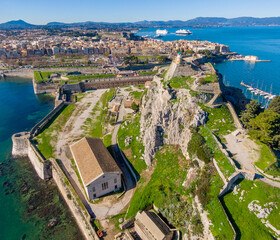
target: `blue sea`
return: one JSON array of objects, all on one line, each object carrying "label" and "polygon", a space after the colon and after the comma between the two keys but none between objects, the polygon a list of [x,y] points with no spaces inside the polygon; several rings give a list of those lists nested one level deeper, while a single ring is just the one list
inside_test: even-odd
[{"label": "blue sea", "polygon": [[[67,207],[61,197],[55,184],[46,183],[38,178],[27,158],[23,158],[17,159],[11,158],[12,143],[11,138],[12,134],[22,131],[28,131],[52,109],[54,104],[54,98],[48,95],[35,96],[33,89],[32,80],[27,78],[7,78],[5,79],[0,79],[0,174],[0,240],[13,240],[28,239],[32,240],[43,239],[82,239],[81,234],[76,225]],[[47,225],[51,218],[58,218],[58,225],[53,229],[48,229]],[[24,186],[29,186],[29,191],[24,192]]]},{"label": "blue sea", "polygon": [[[280,95],[280,27],[225,27],[221,28],[214,28],[190,29],[193,33],[193,35],[183,36],[177,36],[175,33],[178,28],[167,28],[169,34],[159,39],[166,41],[170,41],[182,39],[191,40],[206,40],[223,44],[228,45],[231,51],[244,55],[253,55],[257,56],[262,60],[271,60],[271,62],[260,62],[252,63],[241,61],[228,61],[217,64],[214,66],[224,77],[225,84],[236,87],[241,88],[246,96],[249,98],[256,98],[265,105],[266,101],[253,95],[240,85],[241,80],[242,82],[272,93],[276,95]],[[143,36],[148,35],[154,37],[156,29],[151,28],[139,31],[137,35]]]}]

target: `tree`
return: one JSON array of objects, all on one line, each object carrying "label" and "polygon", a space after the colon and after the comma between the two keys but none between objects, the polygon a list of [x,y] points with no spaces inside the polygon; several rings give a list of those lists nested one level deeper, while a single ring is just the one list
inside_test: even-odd
[{"label": "tree", "polygon": [[158,56],[157,58],[159,63],[166,63],[167,61],[167,57],[165,56]]},{"label": "tree", "polygon": [[138,106],[134,101],[131,106],[132,110],[135,110],[133,111],[138,112],[139,108],[139,104]]},{"label": "tree", "polygon": [[250,120],[249,125],[251,129],[249,132],[251,136],[263,142],[263,143],[271,145],[273,148],[278,149],[280,146],[279,147],[280,133],[280,115],[277,113],[271,110],[265,110],[265,111],[261,113],[256,117]]},{"label": "tree", "polygon": [[246,128],[248,128],[248,125],[251,119],[255,118],[261,111],[261,104],[258,104],[257,100],[251,100],[246,106],[246,110],[242,111],[241,116],[241,121]]},{"label": "tree", "polygon": [[187,50],[186,54],[188,55],[196,53],[192,50]]},{"label": "tree", "polygon": [[268,109],[273,111],[279,114],[280,114],[280,96],[276,96],[271,102],[269,105]]},{"label": "tree", "polygon": [[207,59],[209,59],[213,58],[213,55],[211,51],[206,49],[207,50],[201,50],[197,53],[205,55]]}]

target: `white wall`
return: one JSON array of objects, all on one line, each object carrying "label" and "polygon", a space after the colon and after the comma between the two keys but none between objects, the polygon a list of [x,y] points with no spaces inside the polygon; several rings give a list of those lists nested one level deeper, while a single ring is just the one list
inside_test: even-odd
[{"label": "white wall", "polygon": [[[97,179],[87,186],[85,187],[88,195],[89,199],[90,200],[94,199],[94,194],[96,194],[96,198],[97,198],[106,194],[114,191],[118,191],[121,187],[122,186],[121,181],[121,173],[106,173],[102,175]],[[108,189],[102,190],[102,183],[106,183],[104,182],[108,182]],[[93,187],[95,187],[95,192],[93,192]],[[117,182],[115,183],[114,181],[116,178]],[[115,187],[117,184],[117,189],[115,189]]]}]

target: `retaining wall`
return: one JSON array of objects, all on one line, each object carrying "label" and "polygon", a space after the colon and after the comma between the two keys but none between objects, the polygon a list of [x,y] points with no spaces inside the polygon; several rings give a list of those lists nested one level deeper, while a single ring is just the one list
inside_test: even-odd
[{"label": "retaining wall", "polygon": [[234,185],[235,182],[239,179],[243,179],[246,177],[240,172],[237,173],[231,177],[227,184],[224,186],[220,193],[218,197],[219,197],[219,198],[223,196],[228,192],[233,189]]},{"label": "retaining wall", "polygon": [[237,115],[233,106],[230,102],[227,102],[226,104],[230,111],[233,117],[235,126],[237,127],[235,128],[242,129],[243,129],[243,127],[238,117],[238,115]]},{"label": "retaining wall", "polygon": [[48,114],[39,122],[30,130],[30,136],[33,137],[37,135],[40,131],[41,130],[49,123],[58,112],[62,109],[66,102],[62,101]]},{"label": "retaining wall", "polygon": [[57,185],[60,192],[72,213],[77,224],[84,236],[86,240],[93,239],[99,239],[97,235],[90,222],[90,217],[87,211],[81,206],[82,202],[79,202],[78,197],[75,193],[75,191],[72,187],[67,177],[61,169],[56,160],[52,159],[51,158],[52,170],[52,174],[53,178]]},{"label": "retaining wall", "polygon": [[44,159],[41,155],[41,154],[33,144],[30,140],[30,135],[26,132],[22,132],[24,133],[18,133],[13,135],[12,138],[13,143],[12,154],[14,156],[24,157],[25,156],[29,158],[36,172],[41,179],[47,179],[51,177],[51,175],[50,162],[45,160]]}]

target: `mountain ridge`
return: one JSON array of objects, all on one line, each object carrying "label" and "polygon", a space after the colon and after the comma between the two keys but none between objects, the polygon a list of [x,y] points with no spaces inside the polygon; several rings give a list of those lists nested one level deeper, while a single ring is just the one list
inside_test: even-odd
[{"label": "mountain ridge", "polygon": [[57,22],[50,22],[44,25],[36,25],[28,23],[22,20],[14,20],[3,23],[0,24],[0,29],[23,29],[45,27],[70,27],[74,26],[89,27],[148,27],[221,27],[226,26],[230,27],[239,26],[280,26],[280,17],[266,17],[264,18],[248,17],[228,18],[220,17],[199,17],[185,21],[181,20],[153,21],[146,20],[134,22],[122,22],[118,23],[102,22],[98,22],[90,21],[69,23]]}]

